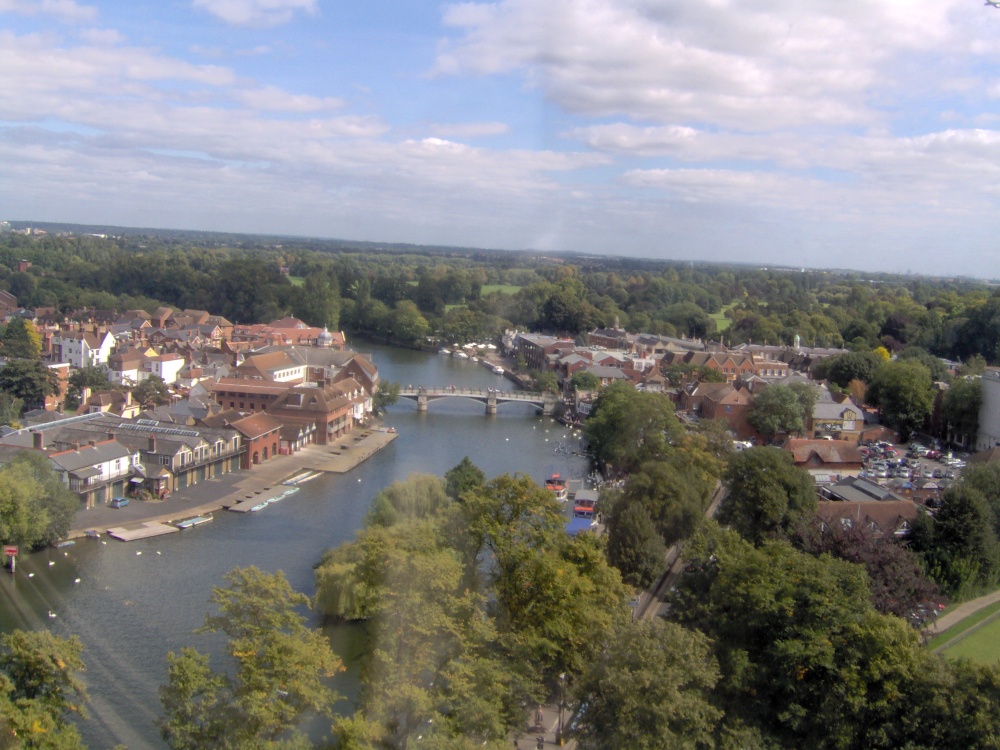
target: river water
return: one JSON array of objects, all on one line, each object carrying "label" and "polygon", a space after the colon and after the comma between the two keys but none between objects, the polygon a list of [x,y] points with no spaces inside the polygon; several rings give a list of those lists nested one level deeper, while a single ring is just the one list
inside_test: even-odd
[{"label": "river water", "polygon": [[[255,514],[217,513],[213,523],[175,534],[133,542],[79,540],[75,545],[19,557],[16,575],[0,572],[0,630],[45,628],[61,636],[78,635],[84,644],[90,718],[79,725],[91,750],[123,744],[132,750],[165,747],[154,725],[160,711],[158,688],[165,681],[167,653],[188,645],[215,654],[221,649],[217,637],[191,634],[207,614],[212,586],[223,585],[223,575],[233,567],[254,565],[266,571],[282,570],[296,590],[313,595],[313,566],[326,549],[351,539],[363,521],[373,496],[382,488],[413,473],[443,474],[467,455],[489,476],[522,471],[540,483],[554,471],[570,477],[583,477],[587,467],[572,433],[526,404],[501,404],[497,416],[486,417],[483,403],[455,398],[432,402],[426,414],[417,414],[415,402],[403,399],[386,413],[385,423],[399,428],[399,438],[346,475],[327,475],[306,484],[292,497]],[[355,348],[371,353],[383,379],[415,385],[510,389],[513,385],[476,362],[367,344]],[[360,639],[354,626],[327,627],[331,641],[349,668],[338,682],[337,689],[349,699],[358,691],[355,666]]]}]

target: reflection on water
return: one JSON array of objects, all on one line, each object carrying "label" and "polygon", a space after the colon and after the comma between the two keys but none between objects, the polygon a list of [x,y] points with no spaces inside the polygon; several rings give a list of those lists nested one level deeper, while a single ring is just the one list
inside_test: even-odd
[{"label": "reflection on water", "polygon": [[[20,557],[15,575],[0,572],[0,629],[47,628],[60,635],[77,634],[84,642],[91,718],[80,726],[89,747],[163,748],[154,724],[159,712],[158,686],[165,680],[165,654],[187,644],[218,654],[219,639],[191,633],[203,621],[212,587],[223,583],[223,575],[233,567],[253,565],[268,571],[283,570],[296,590],[313,593],[312,568],[325,549],[350,539],[360,526],[374,494],[392,482],[417,472],[443,474],[467,455],[490,476],[521,471],[539,482],[552,472],[582,478],[586,461],[571,452],[577,445],[571,432],[524,404],[500,405],[498,415],[487,417],[482,403],[452,397],[431,403],[427,413],[417,414],[415,403],[404,400],[389,410],[385,423],[399,428],[399,438],[346,476],[327,475],[306,484],[295,495],[256,514],[218,513],[213,523],[171,535],[132,542],[80,540],[73,546]],[[360,344],[358,350],[371,352],[382,378],[412,385],[511,388],[511,384],[477,363],[430,354]],[[326,629],[348,666],[356,663],[363,627],[343,626]],[[339,678],[337,690],[350,699],[357,694],[356,670],[350,669]]]}]

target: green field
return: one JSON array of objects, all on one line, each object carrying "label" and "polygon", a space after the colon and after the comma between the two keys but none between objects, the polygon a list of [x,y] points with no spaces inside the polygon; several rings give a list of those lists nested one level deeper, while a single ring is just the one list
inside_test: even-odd
[{"label": "green field", "polygon": [[499,284],[488,284],[482,286],[481,291],[482,296],[494,292],[498,292],[511,295],[517,293],[522,287],[513,285]]},{"label": "green field", "polygon": [[978,663],[991,664],[1000,661],[1000,618],[989,622],[942,652],[947,659],[958,659],[965,658]]},{"label": "green field", "polygon": [[726,311],[735,307],[736,303],[732,303],[725,306],[718,312],[709,315],[710,318],[715,321],[717,331],[721,333],[727,330],[731,326],[732,320],[724,316]]},{"label": "green field", "polygon": [[304,281],[305,281],[304,277],[288,276],[289,280],[293,286],[300,286],[304,285]]}]

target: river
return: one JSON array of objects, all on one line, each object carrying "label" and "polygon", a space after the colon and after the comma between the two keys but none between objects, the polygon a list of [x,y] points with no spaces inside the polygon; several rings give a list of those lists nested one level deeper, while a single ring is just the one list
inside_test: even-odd
[{"label": "river", "polygon": [[[553,471],[581,478],[587,469],[572,433],[554,421],[537,415],[533,407],[519,404],[500,405],[498,415],[487,417],[482,403],[456,398],[432,402],[426,414],[417,414],[415,402],[404,399],[389,409],[384,422],[399,429],[398,439],[346,475],[326,475],[304,485],[297,494],[256,514],[217,513],[215,522],[176,534],[133,542],[81,540],[72,546],[19,557],[16,575],[0,572],[0,630],[46,628],[61,636],[76,635],[83,640],[90,719],[79,723],[86,743],[93,750],[121,744],[133,750],[165,747],[154,725],[160,711],[158,688],[165,681],[167,653],[188,645],[216,654],[221,650],[218,637],[191,634],[205,616],[212,587],[223,584],[223,575],[233,567],[254,565],[266,571],[282,570],[295,589],[313,595],[313,566],[326,549],[351,539],[361,524],[373,496],[382,488],[413,473],[443,474],[467,455],[489,476],[522,471],[540,483]],[[382,378],[408,385],[512,388],[512,384],[479,364],[434,354],[363,344],[355,349],[371,353]],[[349,700],[357,691],[355,663],[360,638],[352,626],[327,627],[331,642],[349,667],[336,686]]]}]

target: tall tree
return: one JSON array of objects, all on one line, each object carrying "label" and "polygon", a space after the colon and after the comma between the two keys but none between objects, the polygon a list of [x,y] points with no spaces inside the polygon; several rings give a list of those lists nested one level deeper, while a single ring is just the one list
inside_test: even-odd
[{"label": "tall tree", "polygon": [[14,359],[7,362],[0,370],[0,390],[23,400],[26,409],[43,408],[46,396],[54,395],[59,392],[59,388],[55,372],[38,360]]},{"label": "tall tree", "polygon": [[14,631],[0,636],[0,747],[30,750],[82,750],[84,746],[74,719],[86,716],[84,705],[88,699],[84,683],[77,674],[85,670],[82,654],[83,646],[78,637],[62,638],[43,630],[34,632]]},{"label": "tall tree", "polygon": [[811,408],[807,412],[807,406],[800,394],[789,386],[777,385],[770,385],[754,396],[753,402],[747,412],[747,421],[770,443],[778,433],[798,434],[804,430],[811,412]]},{"label": "tall tree", "polygon": [[718,514],[720,522],[730,525],[746,539],[757,544],[769,537],[787,532],[803,517],[807,518],[815,511],[816,501],[814,482],[807,472],[795,466],[791,454],[773,447],[755,447],[734,455],[724,476],[727,492],[720,504]]},{"label": "tall tree", "polygon": [[638,391],[629,383],[616,382],[605,388],[596,401],[585,427],[589,451],[597,466],[608,475],[625,475],[646,461],[663,457],[671,445],[679,439],[682,431],[674,412],[672,403],[664,394]]},{"label": "tall tree", "polygon": [[315,272],[306,276],[304,283],[292,297],[292,313],[309,325],[319,327],[327,327],[334,330],[338,330],[340,306],[339,284],[330,281],[330,276],[323,272]]},{"label": "tall tree", "polygon": [[979,423],[979,413],[983,402],[982,385],[980,378],[957,378],[950,385],[944,396],[942,407],[942,411],[950,432],[957,436],[964,436],[973,444],[978,433]]},{"label": "tall tree", "polygon": [[2,338],[2,355],[11,359],[23,359],[38,360],[41,355],[42,344],[41,336],[31,321],[17,316],[7,325]]},{"label": "tall tree", "polygon": [[646,510],[640,503],[621,499],[614,506],[607,518],[607,554],[609,563],[619,570],[624,581],[639,590],[649,586],[664,569],[665,563],[666,547],[660,534]]},{"label": "tall tree", "polygon": [[51,464],[46,456],[40,452],[24,451],[0,469],[0,540],[8,544],[22,545],[27,548],[39,548],[54,542],[67,534],[75,514],[80,507],[78,497],[63,484],[51,469]]},{"label": "tall tree", "polygon": [[911,434],[920,429],[931,412],[933,404],[930,370],[916,360],[885,362],[877,372],[869,384],[867,398],[870,404],[878,407],[883,421],[899,431],[903,442],[907,442]]},{"label": "tall tree", "polygon": [[715,728],[723,713],[712,704],[711,693],[719,678],[719,668],[709,641],[702,633],[658,620],[631,624],[615,634],[608,645],[580,677],[575,693],[582,707],[579,717],[578,741],[583,750],[616,750],[627,747],[637,750],[663,750],[667,748],[713,748]]},{"label": "tall tree", "polygon": [[223,633],[227,638],[227,653],[234,663],[232,673],[212,671],[208,657],[189,647],[168,655],[168,682],[159,690],[165,714],[159,723],[162,737],[171,748],[189,750],[208,747],[231,749],[261,746],[294,732],[299,719],[307,713],[331,714],[336,695],[324,682],[342,667],[322,632],[308,628],[298,609],[309,605],[308,596],[294,592],[281,572],[272,575],[252,567],[233,570],[226,575],[227,587],[216,587],[211,598],[219,613],[207,616],[201,633]]}]

